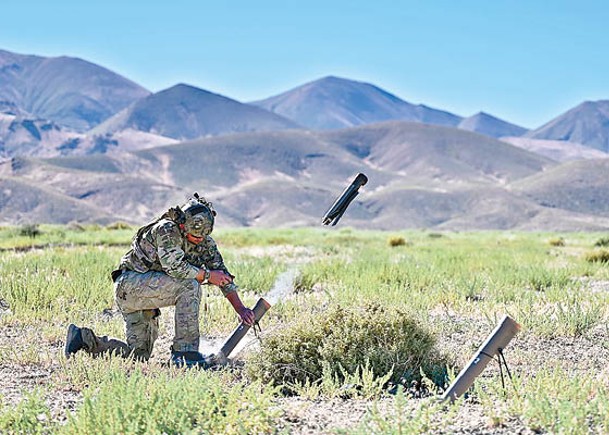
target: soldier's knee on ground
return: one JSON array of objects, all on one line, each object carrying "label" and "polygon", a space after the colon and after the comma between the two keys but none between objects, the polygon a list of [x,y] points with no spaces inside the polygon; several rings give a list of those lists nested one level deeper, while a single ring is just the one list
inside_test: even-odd
[{"label": "soldier's knee on ground", "polygon": [[156,309],[144,310],[138,311],[124,315],[126,326],[127,343],[132,350],[133,356],[137,359],[144,360],[148,360],[152,353],[154,343],[158,337],[160,310]]}]

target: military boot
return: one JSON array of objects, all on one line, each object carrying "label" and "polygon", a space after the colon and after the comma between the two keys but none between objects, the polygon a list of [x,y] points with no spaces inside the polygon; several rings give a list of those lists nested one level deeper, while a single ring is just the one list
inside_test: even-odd
[{"label": "military boot", "polygon": [[195,351],[174,351],[172,348],[171,357],[171,363],[177,367],[196,368],[208,369],[212,367],[213,363],[210,359],[199,352]]},{"label": "military boot", "polygon": [[86,345],[83,341],[81,330],[82,329],[73,324],[69,324],[64,351],[66,358],[69,358],[78,351],[82,349],[87,349]]}]

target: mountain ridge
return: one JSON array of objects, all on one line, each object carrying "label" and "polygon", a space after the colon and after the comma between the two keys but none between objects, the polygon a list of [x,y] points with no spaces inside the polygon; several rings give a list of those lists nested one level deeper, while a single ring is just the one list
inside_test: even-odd
[{"label": "mountain ridge", "polygon": [[87,130],[125,107],[134,101],[149,94],[143,87],[101,66],[79,58],[65,56],[53,57],[45,57],[33,55],[24,55],[0,50],[0,101],[11,103],[30,116],[52,121],[80,132]]},{"label": "mountain ridge", "polygon": [[390,93],[372,84],[333,76],[327,76],[301,85],[277,95],[250,103],[281,115],[311,129],[330,129],[351,127],[364,124],[393,120],[408,120],[440,125],[457,125],[461,117],[447,112],[409,103]]},{"label": "mountain ridge", "polygon": [[609,100],[599,100],[597,101],[586,101],[572,108],[538,128],[527,133],[525,136],[534,139],[541,139],[569,141],[582,144],[605,152],[609,152]]},{"label": "mountain ridge", "polygon": [[180,140],[196,139],[200,137],[250,131],[292,129],[301,128],[297,124],[280,116],[257,107],[247,105],[215,93],[186,84],[181,83],[150,95],[134,103],[92,130],[91,134],[111,134],[127,128],[156,134]]}]

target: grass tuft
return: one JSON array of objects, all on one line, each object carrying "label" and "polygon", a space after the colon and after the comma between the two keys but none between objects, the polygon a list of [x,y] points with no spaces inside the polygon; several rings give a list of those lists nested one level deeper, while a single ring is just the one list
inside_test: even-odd
[{"label": "grass tuft", "polygon": [[585,260],[590,263],[609,263],[609,250],[603,249],[599,250],[591,251],[585,254]]},{"label": "grass tuft", "polygon": [[41,235],[42,231],[40,229],[38,224],[26,224],[21,227],[18,233],[22,236],[28,237],[33,239]]},{"label": "grass tuft", "polygon": [[34,390],[26,395],[17,405],[0,402],[0,433],[15,434],[45,433],[50,423],[50,410],[46,404],[43,396],[38,390]]},{"label": "grass tuft", "polygon": [[391,247],[405,246],[407,244],[405,239],[403,238],[405,237],[397,236],[393,236],[395,237],[390,237],[388,241],[388,245]]},{"label": "grass tuft", "polygon": [[106,226],[106,229],[111,230],[127,230],[132,228],[130,225],[124,222],[119,221],[114,223],[113,223]]},{"label": "grass tuft", "polygon": [[187,371],[177,370],[146,374],[138,368],[129,374],[119,371],[115,372],[109,381],[86,391],[83,404],[61,432],[69,434],[95,433],[99,434],[182,433],[220,433],[231,434],[254,433],[273,433],[278,410],[271,406],[274,390],[255,383],[248,385],[239,382],[228,388],[222,378],[214,373],[195,370]]},{"label": "grass tuft", "polygon": [[551,246],[558,247],[562,247],[566,246],[566,243],[563,237],[556,237],[558,238],[553,238],[548,241],[549,245]]},{"label": "grass tuft", "polygon": [[609,247],[609,237],[603,237],[599,239],[594,243],[595,248],[596,247]]}]

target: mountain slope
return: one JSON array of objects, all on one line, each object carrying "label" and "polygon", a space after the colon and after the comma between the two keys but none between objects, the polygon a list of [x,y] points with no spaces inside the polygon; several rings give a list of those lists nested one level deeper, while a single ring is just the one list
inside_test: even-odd
[{"label": "mountain slope", "polygon": [[48,58],[37,56],[23,55],[0,50],[0,100],[5,108],[11,105],[35,117],[50,120],[56,123],[70,127],[78,131],[84,131],[96,125],[133,102],[149,94],[147,90],[119,75],[104,68],[81,59],[62,56]]},{"label": "mountain slope", "polygon": [[545,207],[528,198],[495,186],[473,187],[448,191],[440,191],[404,186],[396,186],[395,188],[366,194],[363,198],[367,210],[373,213],[374,219],[370,223],[376,228],[386,229],[407,228],[432,228],[440,230],[491,230],[548,230],[563,231],[600,230],[609,228],[609,218],[574,212],[562,209]]},{"label": "mountain slope", "polygon": [[394,121],[332,132],[325,133],[324,138],[330,141],[361,158],[372,167],[397,173],[420,185],[424,185],[445,188],[455,184],[488,183],[503,183],[533,174],[556,164],[550,160],[486,136],[451,128],[414,123]]},{"label": "mountain slope", "polygon": [[559,162],[563,162],[575,160],[592,159],[598,159],[609,158],[609,154],[593,148],[572,142],[553,140],[535,139],[524,137],[502,137],[501,141],[509,143],[513,145],[544,156]]},{"label": "mountain slope", "polygon": [[464,119],[457,125],[459,129],[475,132],[496,138],[504,136],[520,136],[527,132],[527,129],[521,127],[507,122],[483,112],[479,112],[479,113]]},{"label": "mountain slope", "polygon": [[609,152],[609,100],[603,100],[599,101],[587,101],[566,112],[542,126],[532,131],[528,132],[525,136],[530,138],[556,140],[575,142],[598,149],[605,152]]},{"label": "mountain slope", "polygon": [[85,203],[46,186],[41,186],[22,179],[10,177],[0,177],[0,221],[16,224],[28,224],[46,222],[65,224],[76,220],[87,222],[109,223],[115,221],[114,217],[107,211]]},{"label": "mountain slope", "polygon": [[261,131],[268,131],[300,128],[295,123],[263,109],[240,103],[236,101],[198,88],[183,84],[179,84],[170,88],[143,98],[94,129],[91,133],[98,134],[113,133],[128,129],[152,133],[176,139],[185,140],[238,132]]},{"label": "mountain slope", "polygon": [[311,129],[332,129],[349,127],[389,120],[405,120],[439,125],[454,126],[458,124],[461,118],[450,113],[430,108],[423,105],[413,105],[371,84],[330,76],[303,85],[273,97],[250,103],[283,116]]},{"label": "mountain slope", "polygon": [[5,113],[0,113],[0,157],[10,157],[18,155],[49,155],[46,151],[60,147],[62,144],[78,134],[74,133],[66,132],[65,129],[50,121],[37,120],[25,118]]},{"label": "mountain slope", "polygon": [[525,196],[546,207],[563,209],[581,213],[587,213],[609,217],[609,185],[606,178],[609,173],[609,159],[598,159],[569,162],[549,170],[515,182],[512,187],[513,191],[524,194]]},{"label": "mountain slope", "polygon": [[129,129],[123,130],[112,135],[89,135],[78,133],[49,121],[0,113],[0,158],[33,156],[40,157],[50,157],[98,154],[138,150],[178,142],[173,139]]},{"label": "mountain slope", "polygon": [[296,130],[236,134],[202,139],[129,153],[46,159],[12,159],[0,165],[0,176],[11,177],[36,186],[45,186],[63,197],[70,197],[91,207],[101,207],[116,220],[142,223],[166,208],[181,203],[192,191],[198,191],[214,202],[219,212],[219,225],[264,227],[318,225],[323,214],[357,172],[365,172],[370,180],[343,220],[343,224],[366,228],[390,229],[423,227],[444,229],[503,228],[526,228],[534,219],[561,229],[599,228],[598,216],[568,216],[568,211],[547,208],[519,192],[506,190],[507,183],[553,167],[557,163],[485,136],[455,129],[405,122],[388,122],[380,124],[336,131],[316,132]]}]

